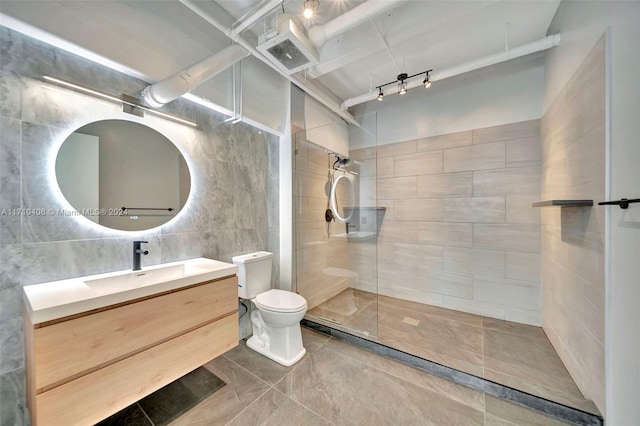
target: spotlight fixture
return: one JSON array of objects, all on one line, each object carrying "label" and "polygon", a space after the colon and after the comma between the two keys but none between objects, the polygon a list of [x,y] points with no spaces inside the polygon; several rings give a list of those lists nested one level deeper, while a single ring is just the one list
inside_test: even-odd
[{"label": "spotlight fixture", "polygon": [[424,88],[429,88],[431,85],[430,75],[430,71],[427,71],[425,74],[425,80],[424,78],[422,85],[423,83]]},{"label": "spotlight fixture", "polygon": [[[425,71],[411,75],[407,75],[407,73],[402,73],[398,75],[396,80],[375,87],[379,89],[379,92],[377,98],[378,101],[382,101],[384,97],[383,93],[382,88],[389,85],[397,83],[398,87],[398,93],[402,95],[407,93],[409,88],[407,80],[409,80],[420,75],[425,74],[425,77],[422,83],[425,88],[427,88],[431,86],[430,72],[434,71],[432,70]],[[417,85],[411,85],[411,88],[416,87]]]},{"label": "spotlight fixture", "polygon": [[398,86],[398,93],[402,95],[407,93],[407,84],[405,80],[409,77],[407,73],[402,73],[397,76]]},{"label": "spotlight fixture", "polygon": [[319,1],[317,0],[305,0],[304,5],[304,9],[303,14],[304,18],[309,19],[311,19],[317,10],[319,6]]}]

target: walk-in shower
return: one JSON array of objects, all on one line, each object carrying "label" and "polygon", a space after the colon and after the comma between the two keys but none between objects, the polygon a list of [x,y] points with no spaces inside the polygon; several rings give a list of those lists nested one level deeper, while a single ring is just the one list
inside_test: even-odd
[{"label": "walk-in shower", "polygon": [[[294,201],[296,270],[294,289],[308,300],[307,321],[356,335],[471,375],[589,412],[598,412],[593,402],[583,396],[537,321],[540,310],[540,284],[539,210],[532,211],[531,200],[539,198],[540,181],[514,183],[508,176],[532,172],[535,159],[509,163],[502,161],[489,164],[492,169],[474,171],[477,163],[464,161],[458,154],[468,146],[478,149],[494,149],[514,134],[525,135],[514,144],[539,143],[540,128],[536,120],[475,132],[485,138],[472,145],[473,131],[387,144],[377,144],[375,118],[367,120],[371,126],[349,127],[348,147],[329,149],[323,136],[337,133],[317,128],[296,134]],[[515,232],[529,232],[515,241],[506,236]]]},{"label": "walk-in shower", "polygon": [[[332,134],[331,129],[314,129],[310,131],[297,133],[294,138],[296,143],[294,208],[296,251],[296,290],[307,299],[309,308],[307,317],[326,325],[336,327],[365,336],[377,336],[377,261],[376,242],[379,219],[376,215],[375,184],[375,162],[367,158],[350,156],[346,145],[343,153],[323,147],[321,135]],[[375,139],[370,144],[375,148]]]}]

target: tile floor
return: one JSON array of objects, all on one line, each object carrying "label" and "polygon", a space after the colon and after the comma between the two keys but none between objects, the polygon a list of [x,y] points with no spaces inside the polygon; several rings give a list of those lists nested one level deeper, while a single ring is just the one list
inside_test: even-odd
[{"label": "tile floor", "polygon": [[[309,353],[293,367],[284,367],[248,349],[243,341],[237,347],[207,364],[191,377],[179,379],[184,382],[170,390],[161,390],[163,397],[150,396],[131,407],[129,412],[109,419],[99,426],[112,425],[142,426],[166,424],[175,425],[272,425],[276,426],[339,425],[490,425],[494,426],[519,425],[559,425],[564,424],[539,413],[465,387],[386,358],[303,328],[304,345]],[[194,403],[184,393],[202,395],[203,389],[208,396]],[[171,411],[180,413],[177,417],[166,414]],[[221,380],[214,380],[208,372]]]},{"label": "tile floor", "polygon": [[541,328],[481,316],[373,294],[352,289],[347,289],[308,312],[308,316],[336,322],[347,328],[363,331],[365,335],[376,336],[373,340],[383,344],[415,355],[480,377],[595,414],[599,413],[593,402],[584,398],[566,369]]}]

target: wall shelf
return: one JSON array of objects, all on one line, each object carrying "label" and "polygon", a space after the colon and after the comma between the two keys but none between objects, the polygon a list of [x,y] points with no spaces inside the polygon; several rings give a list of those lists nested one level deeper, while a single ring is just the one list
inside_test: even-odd
[{"label": "wall shelf", "polygon": [[532,207],[550,207],[554,206],[561,207],[586,207],[593,206],[593,200],[548,200],[542,201],[532,203]]}]

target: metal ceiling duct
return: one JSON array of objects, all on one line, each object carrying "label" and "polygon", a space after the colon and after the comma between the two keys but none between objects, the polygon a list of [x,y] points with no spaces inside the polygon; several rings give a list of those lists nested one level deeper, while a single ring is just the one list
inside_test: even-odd
[{"label": "metal ceiling duct", "polygon": [[193,90],[201,84],[228,68],[245,57],[249,56],[249,52],[244,48],[237,44],[230,46],[210,57],[186,69],[163,80],[147,87],[143,90],[142,95],[145,102],[153,107],[160,107]]}]

